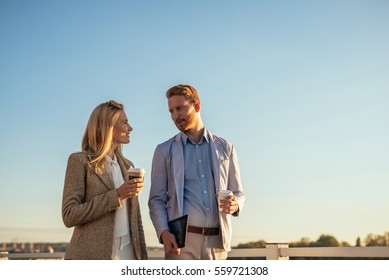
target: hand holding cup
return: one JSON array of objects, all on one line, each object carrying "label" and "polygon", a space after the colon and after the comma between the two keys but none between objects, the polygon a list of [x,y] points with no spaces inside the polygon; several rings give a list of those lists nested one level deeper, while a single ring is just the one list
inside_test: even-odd
[{"label": "hand holding cup", "polygon": [[120,200],[122,200],[139,196],[144,186],[144,178],[145,170],[140,168],[130,168],[128,171],[128,180],[121,186],[117,189],[117,191],[119,195]]},{"label": "hand holding cup", "polygon": [[238,209],[238,206],[236,198],[232,191],[226,190],[222,190],[218,192],[217,196],[218,200],[219,210],[225,214],[231,214],[235,213]]}]

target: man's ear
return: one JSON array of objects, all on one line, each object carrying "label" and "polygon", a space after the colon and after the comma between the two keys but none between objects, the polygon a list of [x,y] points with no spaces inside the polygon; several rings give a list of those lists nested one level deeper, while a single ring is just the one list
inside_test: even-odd
[{"label": "man's ear", "polygon": [[201,108],[201,105],[199,100],[197,101],[196,102],[194,106],[195,106],[195,109],[196,113],[199,113]]}]

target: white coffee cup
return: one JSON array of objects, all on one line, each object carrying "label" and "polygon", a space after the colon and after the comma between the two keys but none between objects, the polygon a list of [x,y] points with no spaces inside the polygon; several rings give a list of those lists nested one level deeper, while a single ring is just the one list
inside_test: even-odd
[{"label": "white coffee cup", "polygon": [[232,196],[234,195],[232,191],[228,190],[222,190],[218,192],[218,200],[219,210],[221,211],[220,207],[221,201],[221,199],[224,199],[225,197]]},{"label": "white coffee cup", "polygon": [[145,170],[141,168],[132,168],[128,169],[128,179],[141,178],[143,179],[145,172]]}]

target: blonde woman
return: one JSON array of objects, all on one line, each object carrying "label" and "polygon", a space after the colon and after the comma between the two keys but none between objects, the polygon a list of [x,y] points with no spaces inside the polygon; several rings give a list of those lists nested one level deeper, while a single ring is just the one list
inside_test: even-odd
[{"label": "blonde woman", "polygon": [[112,101],[101,104],[94,109],[89,119],[82,142],[82,151],[70,155],[68,161],[63,192],[62,209],[62,217],[66,227],[74,227],[73,234],[65,255],[65,259],[89,259],[93,260],[102,259],[147,259],[147,254],[144,234],[138,198],[144,184],[142,179],[136,179],[126,180],[126,170],[133,166],[132,162],[123,157],[121,145],[130,143],[130,133],[132,129],[125,114],[123,105]]}]

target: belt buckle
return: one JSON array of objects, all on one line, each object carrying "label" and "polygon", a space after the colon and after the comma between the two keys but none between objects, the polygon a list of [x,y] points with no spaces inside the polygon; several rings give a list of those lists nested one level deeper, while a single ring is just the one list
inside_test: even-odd
[{"label": "belt buckle", "polygon": [[204,237],[206,229],[204,228],[202,228],[202,234]]}]

